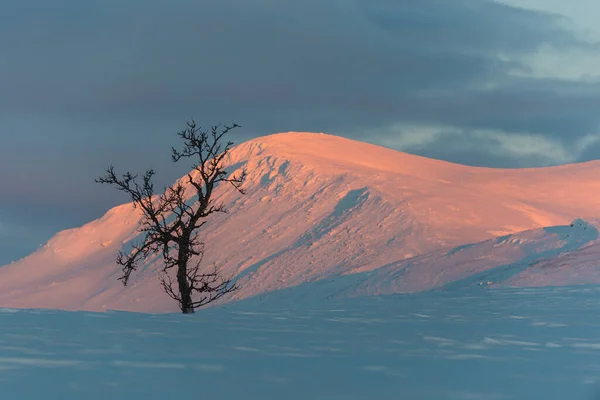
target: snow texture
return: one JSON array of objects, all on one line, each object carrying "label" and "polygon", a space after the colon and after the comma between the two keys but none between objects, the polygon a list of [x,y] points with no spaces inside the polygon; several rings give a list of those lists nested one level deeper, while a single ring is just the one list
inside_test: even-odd
[{"label": "snow texture", "polygon": [[[330,135],[292,132],[254,139],[234,147],[227,162],[230,172],[248,168],[247,195],[242,196],[225,186],[216,191],[217,201],[223,201],[232,212],[212,218],[202,233],[207,244],[206,267],[216,262],[226,275],[234,275],[243,289],[223,301],[238,300],[322,280],[323,296],[352,296],[456,289],[475,285],[480,287],[579,284],[600,281],[594,258],[597,234],[595,217],[599,216],[600,162],[592,162],[548,168],[510,170],[469,167],[407,154]],[[132,277],[131,286],[125,288],[116,280],[120,272],[114,263],[117,250],[130,248],[137,235],[139,216],[129,203],[110,210],[102,218],[78,228],[60,232],[34,254],[0,269],[0,306],[19,308],[51,308],[96,311],[111,309],[150,312],[177,312],[176,304],[161,291],[155,277],[161,258],[148,260],[144,268]]]},{"label": "snow texture", "polygon": [[248,167],[247,196],[241,196],[222,186],[216,194],[232,211],[211,220],[204,231],[207,246],[206,265],[217,262],[225,274],[235,275],[242,289],[219,305],[191,315],[174,314],[178,307],[160,290],[155,277],[161,258],[149,260],[125,289],[117,280],[116,251],[130,248],[138,233],[139,215],[128,203],[81,227],[61,232],[38,251],[20,261],[0,268],[0,313],[0,391],[2,399],[160,399],[173,398],[331,400],[339,399],[490,400],[502,399],[555,400],[600,400],[600,300],[600,281],[598,228],[600,211],[600,162],[593,162],[549,168],[506,170],[467,167],[405,154],[396,151],[323,134],[286,133],[255,139],[235,147],[227,161],[231,172]]},{"label": "snow texture", "polygon": [[571,287],[452,291],[333,300],[295,302],[295,294],[277,303],[256,298],[205,310],[193,315],[110,312],[101,313],[6,309],[0,315],[0,389],[2,399],[109,399],[146,400],[175,398],[329,400],[401,399],[422,400],[518,399],[537,400],[597,400],[600,393],[600,336],[600,307],[598,287]]}]

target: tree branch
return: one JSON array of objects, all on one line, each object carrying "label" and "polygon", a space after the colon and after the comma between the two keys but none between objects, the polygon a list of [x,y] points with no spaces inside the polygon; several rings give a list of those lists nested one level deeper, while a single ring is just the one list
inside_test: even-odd
[{"label": "tree branch", "polygon": [[[139,230],[145,234],[142,242],[133,246],[133,250],[129,254],[119,250],[116,263],[122,266],[123,275],[119,278],[126,287],[132,273],[138,269],[139,263],[154,254],[160,254],[165,262],[160,274],[159,279],[163,289],[169,296],[178,302],[183,312],[193,312],[193,309],[207,304],[220,298],[226,294],[238,289],[237,285],[231,279],[223,279],[215,265],[211,272],[203,272],[201,265],[204,253],[204,243],[199,239],[198,230],[205,225],[209,216],[214,213],[228,211],[223,203],[214,204],[213,191],[220,182],[230,183],[239,193],[244,194],[243,184],[247,176],[245,168],[237,175],[229,175],[224,166],[227,157],[233,145],[231,141],[223,142],[223,137],[239,125],[216,125],[207,130],[201,128],[192,120],[177,134],[183,141],[182,149],[171,148],[172,161],[177,162],[185,158],[193,158],[193,173],[188,173],[186,181],[197,197],[194,201],[190,199],[182,180],[164,190],[161,194],[155,195],[153,181],[155,170],[147,170],[142,176],[134,175],[128,172],[118,178],[112,165],[106,170],[106,174],[95,181],[99,183],[111,184],[131,198],[134,207],[140,210],[143,216]],[[176,269],[177,289],[171,274]],[[192,257],[196,257],[196,263],[191,267],[189,263]],[[199,299],[193,300],[194,295],[198,295]]]}]

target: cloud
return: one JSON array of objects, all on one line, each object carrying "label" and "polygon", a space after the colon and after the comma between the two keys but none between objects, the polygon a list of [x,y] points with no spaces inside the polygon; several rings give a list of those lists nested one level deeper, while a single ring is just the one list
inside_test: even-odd
[{"label": "cloud", "polygon": [[527,65],[528,68],[515,71],[515,75],[520,75],[526,77],[554,79],[558,79],[570,81],[579,81],[597,84],[600,80],[600,72],[597,67],[600,63],[600,53],[596,51],[588,51],[591,49],[584,49],[578,48],[558,50],[550,47],[544,46],[536,51],[526,55],[521,58],[523,64]]},{"label": "cloud", "polygon": [[600,140],[596,140],[583,149],[579,158],[579,161],[586,161],[595,160],[599,159],[600,149]]},{"label": "cloud", "polygon": [[[220,116],[231,114],[248,119],[257,113],[256,129],[266,129],[270,125],[287,131],[289,124],[302,124],[336,131],[345,126],[376,124],[382,118],[390,120],[402,105],[423,93],[444,94],[477,89],[493,83],[511,82],[511,74],[527,68],[519,59],[546,46],[558,50],[588,47],[570,31],[563,28],[559,17],[509,7],[490,1],[474,0],[372,1],[333,0],[326,2],[311,0],[298,4],[286,2],[228,0],[208,3],[181,0],[170,6],[163,2],[134,0],[125,4],[92,2],[89,6],[78,5],[75,1],[61,1],[58,7],[41,6],[38,10],[16,5],[14,15],[6,15],[0,25],[1,41],[11,41],[5,63],[0,101],[4,108],[79,116],[94,115],[106,117],[177,114],[200,110]],[[28,21],[26,32],[22,27],[26,17]]]},{"label": "cloud", "polygon": [[600,134],[592,134],[581,137],[568,144],[556,139],[539,134],[522,132],[508,132],[493,130],[462,129],[457,127],[426,125],[422,126],[414,125],[397,125],[376,131],[369,132],[372,139],[382,145],[400,150],[435,158],[444,159],[465,164],[477,166],[508,167],[524,167],[545,166],[577,162],[583,159],[589,159],[587,154],[600,143]]},{"label": "cloud", "polygon": [[13,231],[7,225],[7,224],[0,221],[0,238],[11,236]]},{"label": "cloud", "polygon": [[[153,168],[168,172],[161,184],[186,171],[170,168],[167,154],[175,133],[191,115],[204,124],[234,121],[244,126],[244,134],[235,140],[281,131],[323,131],[377,143],[413,143],[405,148],[457,162],[507,166],[559,163],[579,157],[600,156],[592,144],[577,152],[577,143],[599,132],[600,84],[593,69],[599,45],[583,37],[560,15],[515,8],[491,0],[340,0],[296,2],[229,0],[211,2],[140,0],[77,1],[9,0],[0,16],[0,159],[0,172],[6,184],[0,195],[61,203],[106,202],[106,189],[92,182],[109,162],[125,169]],[[394,126],[416,126],[422,129],[400,135]],[[523,142],[532,149],[524,154]]]}]

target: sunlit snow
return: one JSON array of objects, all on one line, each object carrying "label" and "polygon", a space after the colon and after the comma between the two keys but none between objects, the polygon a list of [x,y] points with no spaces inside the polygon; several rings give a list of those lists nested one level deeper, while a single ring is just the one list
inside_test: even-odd
[{"label": "sunlit snow", "polygon": [[225,187],[216,191],[216,201],[223,201],[232,212],[212,218],[203,231],[206,247],[205,265],[219,264],[224,274],[234,276],[242,289],[215,306],[187,316],[177,314],[177,305],[161,291],[156,278],[160,257],[149,260],[124,289],[114,257],[119,249],[127,250],[138,235],[139,215],[128,203],[114,208],[99,219],[78,228],[60,232],[36,252],[19,261],[0,268],[0,336],[0,399],[157,399],[174,398],[251,399],[413,399],[417,400],[472,399],[600,399],[600,285],[600,249],[600,161],[546,168],[505,170],[468,167],[416,156],[329,135],[305,133],[285,133],[254,139],[235,147],[227,161],[230,172],[248,168],[247,195],[242,196]]},{"label": "sunlit snow", "polygon": [[[498,279],[510,279],[513,285],[600,283],[600,276],[589,263],[578,268],[578,278],[560,273],[531,276],[522,265],[592,245],[596,242],[596,219],[600,214],[600,161],[546,168],[506,170],[470,167],[429,159],[330,135],[306,133],[284,133],[253,139],[234,148],[227,162],[230,173],[246,167],[249,173],[245,197],[226,187],[217,192],[217,201],[223,201],[232,212],[212,218],[204,229],[206,245],[205,265],[220,264],[224,274],[236,276],[242,289],[226,301],[245,298],[318,280],[331,281],[352,273],[365,283],[356,289],[363,294],[415,292],[447,285],[508,264],[520,266],[510,268],[512,275],[481,276],[481,282],[499,284]],[[127,249],[136,238],[139,216],[128,203],[109,211],[105,216],[81,227],[59,233],[37,252],[13,264],[0,268],[0,306],[99,311],[110,309],[150,312],[177,312],[177,306],[159,289],[155,270],[160,267],[160,258],[150,260],[144,269],[132,277],[131,286],[125,289],[117,279],[120,271],[114,266],[117,249]],[[569,227],[578,217],[589,229]]]}]

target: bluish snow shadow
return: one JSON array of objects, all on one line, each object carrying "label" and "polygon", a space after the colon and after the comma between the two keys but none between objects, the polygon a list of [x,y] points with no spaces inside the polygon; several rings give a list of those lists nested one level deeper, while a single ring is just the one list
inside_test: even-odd
[{"label": "bluish snow shadow", "polygon": [[173,397],[231,399],[418,399],[431,400],[456,399],[594,399],[600,379],[600,286],[582,287],[442,292],[408,295],[298,302],[253,299],[199,312],[191,317],[176,314],[154,315],[119,312],[96,313],[29,310],[1,310],[0,318],[0,392],[5,399],[161,399]]}]

